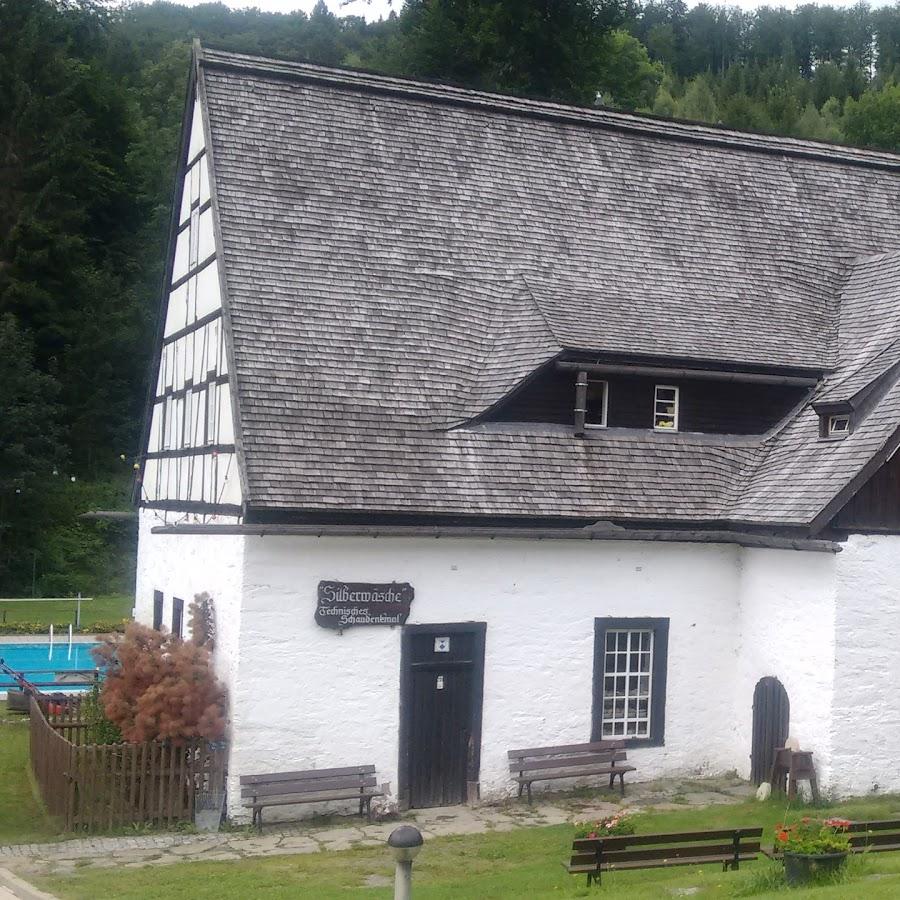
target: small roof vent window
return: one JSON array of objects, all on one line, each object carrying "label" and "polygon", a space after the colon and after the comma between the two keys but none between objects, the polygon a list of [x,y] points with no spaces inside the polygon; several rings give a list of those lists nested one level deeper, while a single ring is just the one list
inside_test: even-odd
[{"label": "small roof vent window", "polygon": [[837,415],[832,415],[828,416],[827,429],[827,436],[832,437],[844,437],[850,433],[850,416],[846,414],[841,414]]}]

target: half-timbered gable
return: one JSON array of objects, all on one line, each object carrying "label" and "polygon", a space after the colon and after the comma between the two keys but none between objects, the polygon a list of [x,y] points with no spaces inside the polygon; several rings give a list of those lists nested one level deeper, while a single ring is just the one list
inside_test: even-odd
[{"label": "half-timbered gable", "polygon": [[183,139],[178,182],[179,195],[175,200],[158,349],[147,421],[146,452],[139,487],[142,506],[173,514],[191,512],[206,516],[240,512],[242,499],[236,455],[229,369],[221,293],[221,257],[214,221],[209,153],[201,99],[192,79],[192,104]]}]

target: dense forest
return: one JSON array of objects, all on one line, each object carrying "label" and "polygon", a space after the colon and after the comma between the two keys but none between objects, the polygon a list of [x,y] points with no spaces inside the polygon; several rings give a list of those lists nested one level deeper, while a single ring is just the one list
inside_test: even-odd
[{"label": "dense forest", "polygon": [[449,81],[467,86],[588,105],[599,104],[762,131],[900,150],[900,4],[874,9],[864,2],[845,8],[808,4],[792,10],[764,7],[754,11],[668,0],[407,0],[380,22],[333,15],[321,2],[310,15],[231,11],[217,2],[189,8],[166,2],[119,7],[99,0],[0,0],[0,596],[127,590],[133,564],[133,525],[79,517],[90,509],[128,508],[151,340],[158,299],[178,133],[193,37],[223,49]]}]

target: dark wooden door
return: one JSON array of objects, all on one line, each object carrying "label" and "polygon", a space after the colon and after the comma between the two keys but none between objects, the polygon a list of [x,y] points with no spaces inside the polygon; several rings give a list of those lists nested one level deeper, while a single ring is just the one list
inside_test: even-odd
[{"label": "dark wooden door", "polygon": [[408,800],[410,807],[418,808],[460,804],[466,802],[469,781],[477,781],[478,758],[480,754],[481,687],[483,671],[483,630],[461,630],[463,625],[414,627],[405,633],[404,664],[405,695],[402,708]]},{"label": "dark wooden door", "polygon": [[754,691],[751,760],[751,780],[757,785],[769,780],[775,749],[783,746],[789,735],[790,705],[786,691],[780,681],[774,677],[764,677],[757,684]]}]

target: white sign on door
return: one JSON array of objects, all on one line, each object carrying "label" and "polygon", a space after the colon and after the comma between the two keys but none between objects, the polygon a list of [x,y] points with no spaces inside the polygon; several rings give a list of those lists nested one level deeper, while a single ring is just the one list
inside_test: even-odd
[{"label": "white sign on door", "polygon": [[434,653],[449,653],[450,649],[450,639],[448,635],[443,637],[435,637],[434,642]]}]

